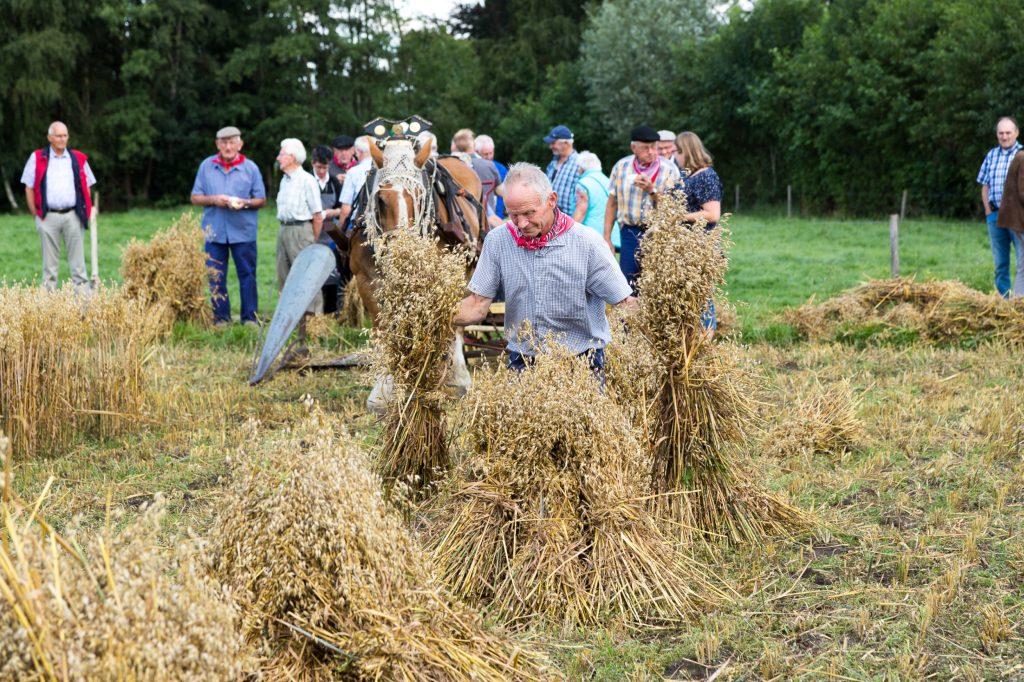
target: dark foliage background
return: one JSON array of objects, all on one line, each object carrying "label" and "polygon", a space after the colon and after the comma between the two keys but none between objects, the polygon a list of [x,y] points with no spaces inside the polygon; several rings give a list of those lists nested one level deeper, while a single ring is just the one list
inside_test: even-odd
[{"label": "dark foliage background", "polygon": [[744,207],[784,203],[788,184],[804,213],[853,215],[892,212],[906,188],[915,214],[970,215],[980,208],[974,178],[999,116],[1024,114],[1024,93],[1018,81],[1024,70],[1024,5],[1017,0],[762,0],[718,14],[722,4],[695,0],[496,0],[459,6],[448,22],[412,23],[391,0],[146,0],[0,0],[0,179],[23,201],[18,179],[29,152],[45,142],[45,126],[55,118],[69,123],[73,145],[91,156],[108,207],[184,202],[199,158],[213,152],[213,131],[231,123],[243,128],[247,154],[259,163],[271,188],[277,184],[272,162],[280,139],[295,135],[313,146],[343,132],[354,134],[372,117],[420,114],[433,121],[442,142],[463,125],[494,136],[500,160],[548,161],[542,137],[553,124],[566,123],[576,132],[577,148],[598,152],[606,169],[628,150],[628,129],[643,120],[659,128],[696,131],[710,148],[729,192],[739,183]]}]

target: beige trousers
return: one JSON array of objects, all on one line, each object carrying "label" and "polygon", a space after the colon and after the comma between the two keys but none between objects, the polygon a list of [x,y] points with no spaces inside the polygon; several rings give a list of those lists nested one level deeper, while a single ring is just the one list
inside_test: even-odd
[{"label": "beige trousers", "polygon": [[[276,251],[276,267],[279,290],[283,287],[293,263],[302,249],[314,243],[312,222],[306,222],[299,225],[282,225],[279,232]],[[308,313],[323,314],[323,294],[319,291],[307,309]]]},{"label": "beige trousers", "polygon": [[49,290],[57,289],[61,251],[61,241],[64,244],[72,280],[77,288],[81,289],[89,286],[84,257],[84,230],[80,220],[74,211],[59,214],[50,210],[42,220],[36,217],[36,227],[41,239],[43,264],[42,269],[43,287]]}]

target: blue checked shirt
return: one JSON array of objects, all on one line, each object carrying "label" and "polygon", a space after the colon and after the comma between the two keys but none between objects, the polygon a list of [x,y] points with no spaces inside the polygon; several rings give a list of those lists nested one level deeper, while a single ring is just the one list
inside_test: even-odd
[{"label": "blue checked shirt", "polygon": [[[518,247],[505,224],[487,233],[477,267],[468,287],[470,291],[486,298],[494,298],[503,289],[506,301],[505,330],[509,351],[534,356],[537,349],[531,340],[542,339],[551,334],[576,354],[604,346],[612,339],[605,309],[605,304],[617,304],[633,293],[607,245],[595,231],[577,223],[537,251]],[[523,322],[530,322],[533,334],[528,338],[520,338]]]},{"label": "blue checked shirt", "polygon": [[995,208],[1000,204],[1007,174],[1010,164],[1017,152],[1022,149],[1024,145],[1018,142],[1008,150],[1003,150],[1000,146],[996,146],[988,152],[981,166],[976,182],[980,185],[987,185],[989,189],[989,201]]},{"label": "blue checked shirt", "polygon": [[[648,213],[654,207],[649,194],[636,187],[633,183],[637,176],[632,165],[635,155],[630,155],[616,162],[610,175],[610,195],[615,196],[617,201],[617,219],[620,224],[632,226],[645,225]],[[675,164],[663,160],[655,184],[656,191],[663,196],[676,185],[680,177],[678,169]]]},{"label": "blue checked shirt", "polygon": [[578,154],[574,149],[559,168],[557,156],[549,164],[546,171],[557,197],[557,205],[560,210],[570,216],[574,214],[576,203],[576,189],[580,174],[578,163]]}]

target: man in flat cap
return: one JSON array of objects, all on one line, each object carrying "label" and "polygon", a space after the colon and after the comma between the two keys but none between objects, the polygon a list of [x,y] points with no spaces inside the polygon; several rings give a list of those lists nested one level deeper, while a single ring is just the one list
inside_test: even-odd
[{"label": "man in flat cap", "polygon": [[216,144],[218,153],[203,160],[198,168],[191,195],[191,204],[204,207],[201,224],[206,234],[205,250],[207,254],[207,265],[210,270],[210,285],[215,324],[222,325],[231,322],[231,308],[226,285],[228,255],[234,260],[241,296],[241,324],[257,327],[258,294],[256,277],[258,209],[266,203],[265,186],[258,167],[241,153],[243,145],[240,130],[232,125],[216,131]]},{"label": "man in flat cap", "polygon": [[610,175],[610,189],[604,217],[604,238],[613,252],[612,233],[615,222],[619,223],[621,240],[620,267],[631,287],[635,287],[636,280],[641,272],[637,254],[646,226],[648,214],[657,204],[658,197],[673,188],[680,178],[676,165],[665,160],[657,154],[657,145],[660,139],[659,132],[647,125],[640,125],[632,130],[630,147],[633,153],[619,160],[614,166]]},{"label": "man in flat cap", "polygon": [[546,172],[558,197],[557,204],[560,211],[571,216],[575,214],[577,185],[581,172],[578,163],[578,154],[574,148],[574,136],[571,130],[565,125],[556,125],[544,139],[552,153],[553,157],[547,168]]},{"label": "man in flat cap", "polygon": [[348,135],[338,135],[332,142],[332,149],[333,155],[328,170],[329,175],[338,181],[339,185],[344,185],[345,178],[348,171],[351,168],[357,163],[355,156],[356,151],[355,146],[355,139]]}]

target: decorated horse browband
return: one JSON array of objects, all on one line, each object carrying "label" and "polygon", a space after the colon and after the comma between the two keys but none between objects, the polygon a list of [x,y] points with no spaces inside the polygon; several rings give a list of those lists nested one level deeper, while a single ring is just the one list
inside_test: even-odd
[{"label": "decorated horse browband", "polygon": [[431,122],[417,115],[413,115],[404,120],[394,120],[379,118],[373,120],[364,125],[364,133],[376,139],[379,146],[391,140],[410,140],[416,148],[420,147],[417,136],[421,133],[429,130],[433,126]]}]

